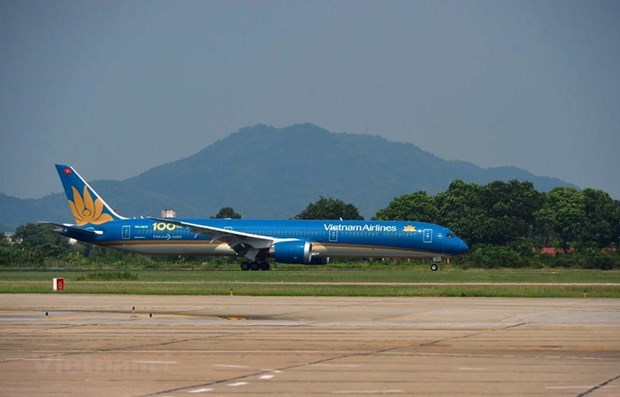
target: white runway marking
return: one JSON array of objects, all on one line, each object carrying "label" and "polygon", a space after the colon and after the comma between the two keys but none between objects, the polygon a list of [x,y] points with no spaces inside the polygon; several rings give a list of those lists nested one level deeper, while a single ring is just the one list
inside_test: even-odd
[{"label": "white runway marking", "polygon": [[237,365],[219,364],[213,364],[214,367],[231,368],[249,368],[249,366],[243,365]]},{"label": "white runway marking", "polygon": [[387,390],[349,390],[337,391],[333,391],[332,394],[350,394],[354,395],[363,394],[398,394],[405,393],[401,390],[397,389],[391,389]]},{"label": "white runway marking", "polygon": [[196,389],[188,391],[188,393],[200,393],[209,392],[215,390],[212,388],[199,388],[201,389]]},{"label": "white runway marking", "polygon": [[172,361],[161,361],[143,360],[132,360],[134,361],[129,361],[133,363],[150,364],[175,364],[178,362]]},{"label": "white runway marking", "polygon": [[273,378],[274,378],[275,375],[271,374],[267,374],[259,376],[259,379],[265,380],[269,380]]},{"label": "white runway marking", "polygon": [[235,382],[237,383],[233,383],[226,385],[229,387],[237,387],[241,386],[246,385],[249,383],[247,382]]}]

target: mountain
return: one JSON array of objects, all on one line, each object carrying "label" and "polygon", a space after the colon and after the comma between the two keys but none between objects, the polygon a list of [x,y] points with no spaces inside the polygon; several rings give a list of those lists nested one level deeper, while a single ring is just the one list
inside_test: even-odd
[{"label": "mountain", "polygon": [[[514,167],[500,167],[484,169],[469,162],[443,160],[409,143],[392,142],[377,136],[346,133],[333,133],[312,124],[298,124],[283,128],[276,128],[260,124],[242,129],[218,141],[189,157],[153,168],[135,177],[121,181],[95,181],[91,184],[111,206],[126,216],[158,216],[162,208],[175,208],[179,217],[211,217],[221,208],[229,205],[246,218],[291,218],[321,196],[338,198],[355,205],[366,218],[374,216],[377,210],[386,207],[393,198],[401,194],[424,190],[432,194],[445,190],[452,181],[457,179],[482,184],[497,180],[531,180],[537,189],[547,191],[557,186],[573,186],[559,179],[535,176],[525,170]],[[10,230],[21,224],[39,220],[70,222],[70,214],[63,194],[55,194],[39,199],[22,200],[0,194],[0,228]]]}]

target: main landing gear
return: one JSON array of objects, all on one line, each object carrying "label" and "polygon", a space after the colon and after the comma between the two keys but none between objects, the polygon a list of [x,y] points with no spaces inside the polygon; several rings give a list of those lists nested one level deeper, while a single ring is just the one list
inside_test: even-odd
[{"label": "main landing gear", "polygon": [[266,271],[271,269],[270,263],[266,262],[244,262],[240,265],[241,269],[241,270],[246,271],[250,270],[255,271],[261,270]]}]

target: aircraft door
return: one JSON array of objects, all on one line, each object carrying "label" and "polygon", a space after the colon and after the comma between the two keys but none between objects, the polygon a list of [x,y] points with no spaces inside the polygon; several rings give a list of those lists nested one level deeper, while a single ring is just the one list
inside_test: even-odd
[{"label": "aircraft door", "polygon": [[332,242],[337,242],[338,240],[338,231],[336,230],[330,230],[329,233],[329,241]]},{"label": "aircraft door", "polygon": [[130,226],[128,225],[123,225],[122,228],[122,239],[127,240],[125,239],[130,239]]},{"label": "aircraft door", "polygon": [[433,229],[424,229],[423,232],[423,242],[426,243],[432,243],[433,233]]}]

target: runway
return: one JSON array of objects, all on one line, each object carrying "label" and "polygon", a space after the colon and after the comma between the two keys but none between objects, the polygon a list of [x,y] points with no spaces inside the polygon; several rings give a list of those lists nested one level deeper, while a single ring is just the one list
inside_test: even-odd
[{"label": "runway", "polygon": [[372,395],[433,396],[616,396],[620,395],[620,300],[606,299],[406,298],[315,298],[217,296],[167,296],[8,294],[0,296],[0,396],[265,396],[368,396]]}]

